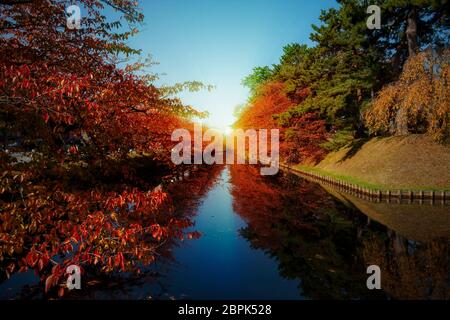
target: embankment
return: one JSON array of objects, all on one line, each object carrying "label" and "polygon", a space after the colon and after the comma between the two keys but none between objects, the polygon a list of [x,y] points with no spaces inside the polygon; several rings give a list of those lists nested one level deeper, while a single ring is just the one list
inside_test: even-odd
[{"label": "embankment", "polygon": [[384,138],[374,138],[364,143],[360,141],[330,154],[318,164],[314,166],[299,165],[294,168],[304,171],[317,173],[353,183],[360,186],[383,190],[392,189],[421,190],[450,190],[450,146],[435,143],[430,137],[423,135],[408,135]]}]

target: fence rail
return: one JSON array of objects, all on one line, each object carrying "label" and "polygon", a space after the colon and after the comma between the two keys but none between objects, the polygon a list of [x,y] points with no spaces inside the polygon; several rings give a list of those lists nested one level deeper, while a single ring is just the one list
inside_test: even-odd
[{"label": "fence rail", "polygon": [[304,171],[299,169],[293,168],[284,164],[280,164],[280,167],[308,178],[313,181],[327,184],[337,188],[340,190],[371,200],[379,200],[377,201],[386,200],[388,202],[392,199],[396,199],[400,202],[403,200],[411,201],[418,200],[422,201],[424,200],[428,200],[432,203],[439,201],[443,203],[450,202],[450,190],[406,190],[402,189],[386,190],[382,190],[365,187],[318,173]]}]

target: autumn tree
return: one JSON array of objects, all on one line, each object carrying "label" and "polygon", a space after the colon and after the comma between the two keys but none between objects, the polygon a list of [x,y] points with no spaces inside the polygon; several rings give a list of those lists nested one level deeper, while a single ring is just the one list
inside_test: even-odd
[{"label": "autumn tree", "polygon": [[376,133],[386,133],[394,135],[400,135],[410,133],[429,133],[436,141],[445,141],[450,135],[450,59],[450,51],[448,48],[441,52],[430,50],[420,53],[409,58],[398,81],[383,88],[378,94],[365,116],[369,128]]},{"label": "autumn tree", "polygon": [[258,94],[255,96],[253,101],[240,113],[240,117],[235,124],[235,127],[244,129],[251,128],[257,129],[260,128],[264,128],[269,129],[278,127],[277,123],[273,116],[288,110],[292,103],[284,92],[284,83],[271,82],[260,86],[258,89]]},{"label": "autumn tree", "polygon": [[[384,0],[379,2],[382,14],[382,25],[380,30],[369,30],[366,25],[368,1],[362,0],[338,0],[339,7],[321,11],[320,25],[314,25],[310,38],[314,45],[310,47],[300,44],[290,44],[284,47],[279,63],[270,68],[271,73],[265,73],[266,77],[256,77],[257,73],[252,73],[249,79],[264,79],[264,82],[253,81],[253,84],[272,82],[282,82],[285,86],[284,92],[292,102],[292,107],[279,116],[285,125],[292,119],[296,119],[308,113],[314,113],[319,119],[324,120],[328,134],[326,146],[328,150],[336,150],[350,143],[356,138],[367,137],[368,131],[365,126],[364,113],[377,93],[384,85],[397,80],[405,62],[409,57],[428,47],[438,51],[448,45],[448,36],[450,24],[447,1],[443,0]],[[250,90],[254,95],[258,96],[258,90]]]},{"label": "autumn tree", "polygon": [[310,112],[302,115],[302,116],[290,119],[289,124],[285,131],[284,138],[284,143],[281,144],[281,154],[284,160],[289,163],[294,163],[309,162],[314,164],[323,159],[327,152],[323,144],[326,143],[329,135],[326,129],[325,122],[324,120],[320,119],[316,113]]},{"label": "autumn tree", "polygon": [[[183,229],[191,225],[190,221],[174,214],[170,198],[167,193],[152,188],[158,184],[157,176],[164,173],[160,167],[170,167],[171,130],[189,122],[192,117],[204,115],[190,106],[185,106],[174,94],[185,88],[197,89],[204,86],[199,83],[184,83],[170,87],[159,88],[154,85],[155,76],[145,72],[146,62],[135,58],[133,63],[126,61],[140,52],[126,45],[127,39],[134,34],[143,18],[136,1],[120,0],[83,0],[78,2],[83,11],[80,29],[69,30],[66,26],[66,9],[72,1],[18,1],[1,1],[0,11],[0,122],[3,143],[0,153],[1,182],[0,188],[0,269],[8,276],[14,272],[34,269],[41,279],[45,292],[64,293],[65,266],[76,263],[85,270],[95,270],[99,272],[137,271],[137,261],[144,265],[154,261],[160,248],[168,239],[184,237]],[[102,13],[107,5],[121,16],[115,21],[108,20]]]}]

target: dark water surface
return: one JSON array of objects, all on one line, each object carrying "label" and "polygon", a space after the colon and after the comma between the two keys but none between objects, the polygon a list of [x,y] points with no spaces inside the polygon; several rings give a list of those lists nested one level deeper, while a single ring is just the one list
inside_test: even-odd
[{"label": "dark water surface", "polygon": [[[139,279],[121,275],[112,280],[105,280],[102,285],[71,294],[70,298],[125,299],[331,299],[423,299],[436,298],[447,299],[450,295],[450,207],[445,205],[374,203],[336,192],[288,173],[282,173],[274,177],[260,177],[257,167],[237,166],[218,167],[199,178],[196,174],[170,186],[180,213],[190,215],[195,222],[193,229],[202,233],[199,239],[174,243],[163,257]],[[31,273],[14,275],[0,284],[0,298],[39,298],[42,294],[37,278]],[[366,268],[374,264],[380,266],[382,290],[368,290]]]}]

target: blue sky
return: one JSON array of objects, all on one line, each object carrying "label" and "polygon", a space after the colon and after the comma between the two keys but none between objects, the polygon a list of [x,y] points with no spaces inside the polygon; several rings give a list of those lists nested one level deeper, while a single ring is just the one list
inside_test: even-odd
[{"label": "blue sky", "polygon": [[152,71],[165,74],[159,83],[168,84],[190,80],[196,80],[217,86],[212,92],[183,93],[181,97],[185,103],[191,104],[200,110],[210,111],[210,118],[204,122],[211,126],[221,128],[231,125],[234,121],[233,114],[234,107],[245,102],[248,96],[248,90],[241,85],[241,81],[254,67],[268,65],[278,62],[284,45],[294,42],[303,43],[311,45],[309,38],[312,23],[318,24],[318,19],[321,10],[337,5],[334,0],[197,0],[146,0],[140,2],[146,20],[139,33],[128,42],[132,47],[142,49],[144,55],[151,54],[159,64]]}]

